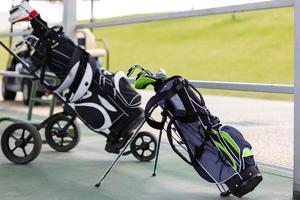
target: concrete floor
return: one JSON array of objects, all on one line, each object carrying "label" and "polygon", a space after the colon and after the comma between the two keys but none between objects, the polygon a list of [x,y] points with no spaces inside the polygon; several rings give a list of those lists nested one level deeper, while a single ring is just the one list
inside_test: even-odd
[{"label": "concrete floor", "polygon": [[[154,162],[143,163],[138,161],[131,155],[122,158],[102,185],[101,190],[94,188],[94,185],[115,157],[115,155],[106,153],[103,149],[105,141],[104,137],[98,136],[88,135],[83,137],[81,142],[73,151],[66,153],[59,153],[52,150],[47,145],[43,145],[42,151],[38,158],[30,164],[26,165],[16,165],[9,162],[1,154],[0,165],[0,200],[7,200],[17,199],[28,200],[64,200],[103,199],[111,200],[109,199],[152,200],[180,200],[184,199],[195,200],[211,200],[220,199],[218,191],[216,187],[203,181],[190,166],[186,165],[179,157],[174,154],[167,144],[162,144],[157,176],[151,177]],[[283,176],[273,175],[274,171],[262,168],[263,172],[264,180],[255,191],[244,197],[243,199],[276,200],[280,200],[291,199],[292,191],[292,179],[284,174]],[[237,199],[234,196],[226,199]]]},{"label": "concrete floor", "polygon": [[[0,200],[7,200],[19,199],[26,200],[38,200],[42,199],[57,200],[107,199],[154,200],[180,200],[184,199],[195,200],[213,200],[220,199],[218,190],[215,186],[202,180],[193,169],[180,159],[170,148],[168,144],[163,143],[161,150],[157,177],[151,177],[154,162],[143,163],[138,161],[131,155],[122,158],[103,184],[101,190],[94,188],[95,184],[113,160],[116,155],[104,152],[105,138],[90,131],[82,125],[82,140],[75,149],[67,153],[57,153],[47,145],[43,145],[42,152],[35,161],[27,165],[17,165],[10,163],[0,152]],[[233,124],[244,132],[251,131],[246,136],[259,154],[258,158],[267,158],[262,161],[274,160],[275,155],[267,152],[274,151],[280,153],[278,156],[288,153],[284,159],[292,160],[288,149],[292,146],[291,119],[291,103],[261,100],[251,106],[243,106],[253,104],[252,99],[243,99],[244,105],[237,104],[236,100],[229,97],[214,97],[208,96],[207,101],[212,112],[220,116],[224,122]],[[276,200],[292,199],[292,177],[291,173],[260,167],[263,172],[264,180],[255,191],[244,197],[243,199]],[[2,104],[0,108],[0,117],[11,116],[24,119],[27,114],[13,110],[8,105]],[[279,130],[287,128],[284,136],[289,139],[277,140],[281,132],[276,130],[279,121],[283,121],[279,125]],[[268,131],[263,131],[266,126],[270,128],[275,144],[265,138]],[[233,110],[237,110],[241,113],[248,109],[250,116],[234,114]],[[259,109],[267,109],[267,112],[257,114]],[[6,124],[0,123],[0,130],[5,128]],[[262,150],[261,146],[265,141],[267,148]],[[269,114],[271,121],[264,120]],[[225,199],[238,199],[233,196]],[[43,109],[47,108],[38,108],[39,113]],[[277,116],[273,113],[282,113]],[[252,119],[254,124],[249,125]],[[280,142],[282,147],[278,150]],[[271,114],[272,109],[277,109]]]}]

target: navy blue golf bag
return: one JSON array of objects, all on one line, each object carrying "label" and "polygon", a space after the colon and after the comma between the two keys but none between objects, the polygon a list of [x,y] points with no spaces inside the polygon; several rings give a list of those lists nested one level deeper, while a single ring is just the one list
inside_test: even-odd
[{"label": "navy blue golf bag", "polygon": [[[159,86],[155,88],[156,95],[151,98],[146,106],[145,112],[146,120],[151,127],[158,129],[163,129],[167,120],[167,134],[169,142],[172,148],[180,157],[194,168],[202,178],[211,183],[216,183],[221,192],[222,197],[231,194],[241,197],[254,189],[262,179],[262,175],[258,169],[251,150],[252,148],[239,131],[233,127],[221,124],[219,119],[211,114],[205,105],[205,102],[202,96],[188,81],[178,76],[174,76],[163,81]],[[154,121],[151,117],[152,112],[158,107],[162,107],[163,121]],[[179,150],[179,146],[183,147],[185,151]],[[225,189],[224,184],[229,188]]]}]

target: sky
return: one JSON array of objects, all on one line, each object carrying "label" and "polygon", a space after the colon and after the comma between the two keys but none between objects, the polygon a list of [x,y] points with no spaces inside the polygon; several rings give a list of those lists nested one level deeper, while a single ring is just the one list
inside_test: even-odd
[{"label": "sky", "polygon": [[[129,15],[148,13],[170,12],[191,10],[215,7],[219,7],[228,5],[232,5],[248,3],[260,1],[267,1],[265,0],[95,0],[94,10],[94,14],[95,18],[105,18]],[[41,13],[42,17],[46,19],[49,23],[60,23],[62,20],[62,14],[63,8],[60,3],[49,3],[45,0],[40,0],[38,1],[31,1],[31,5],[37,10]],[[90,0],[77,0],[77,17],[81,20],[90,18]],[[12,0],[2,0],[0,10],[0,29],[4,29],[8,27],[8,20],[7,22],[9,8],[10,9]],[[21,0],[14,0],[16,5]],[[55,11],[56,15],[53,15],[53,11]]]}]

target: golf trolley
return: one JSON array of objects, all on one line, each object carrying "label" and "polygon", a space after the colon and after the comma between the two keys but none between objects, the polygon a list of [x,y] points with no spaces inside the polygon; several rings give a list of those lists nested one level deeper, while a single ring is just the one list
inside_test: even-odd
[{"label": "golf trolley", "polygon": [[[11,161],[17,164],[25,164],[34,160],[40,153],[42,144],[42,140],[39,131],[43,128],[45,128],[45,135],[46,141],[51,147],[57,151],[62,152],[68,151],[74,148],[78,143],[80,139],[80,130],[78,125],[75,120],[77,118],[76,113],[74,110],[59,93],[52,92],[56,98],[64,104],[64,111],[51,116],[39,124],[35,124],[19,120],[13,120],[6,118],[1,121],[9,120],[14,122],[4,130],[1,140],[1,145],[4,155]],[[138,160],[145,162],[152,160],[155,156],[157,144],[156,138],[149,132],[144,131],[140,131],[140,129],[144,123],[144,121],[132,134],[132,138],[127,142],[122,151],[122,155],[127,155],[131,154]],[[0,45],[22,64],[27,71],[36,79],[40,80],[41,72],[35,71],[33,66],[32,66],[27,63],[10,49],[0,40]],[[36,38],[30,35],[16,45],[20,46],[23,44],[35,42]],[[45,78],[41,83],[46,89],[50,87],[49,83],[45,82]],[[108,133],[99,133],[107,138],[110,137]],[[130,150],[125,152],[126,148],[130,145]]]}]

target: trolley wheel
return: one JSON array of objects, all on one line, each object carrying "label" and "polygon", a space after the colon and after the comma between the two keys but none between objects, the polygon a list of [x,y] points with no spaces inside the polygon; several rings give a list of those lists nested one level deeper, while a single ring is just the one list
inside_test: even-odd
[{"label": "trolley wheel", "polygon": [[34,160],[38,156],[41,151],[42,143],[41,137],[37,129],[31,124],[22,122],[20,123],[16,123],[9,126],[4,130],[1,140],[1,145],[2,151],[6,158],[14,163],[19,164],[26,164]]},{"label": "trolley wheel", "polygon": [[[45,131],[45,135],[46,141],[49,145],[50,147],[59,152],[66,152],[72,149],[77,145],[80,140],[80,129],[78,124],[70,118],[71,117],[61,115],[61,116],[54,117],[52,120],[50,120],[46,127]],[[70,124],[67,128],[66,126],[70,121]]]},{"label": "trolley wheel", "polygon": [[30,79],[24,79],[23,84],[22,82],[23,87],[22,85],[22,91],[23,101],[24,105],[29,105],[31,95],[31,91],[32,83]]},{"label": "trolley wheel", "polygon": [[152,133],[144,131],[141,132],[140,131],[130,145],[130,149],[133,156],[140,161],[145,162],[151,161],[154,157],[155,159],[157,145],[157,141],[155,137]]},{"label": "trolley wheel", "polygon": [[8,82],[7,84],[7,79],[8,78],[4,77],[3,76],[1,89],[2,95],[4,100],[14,100],[16,96],[16,92],[8,90],[7,86]]}]

